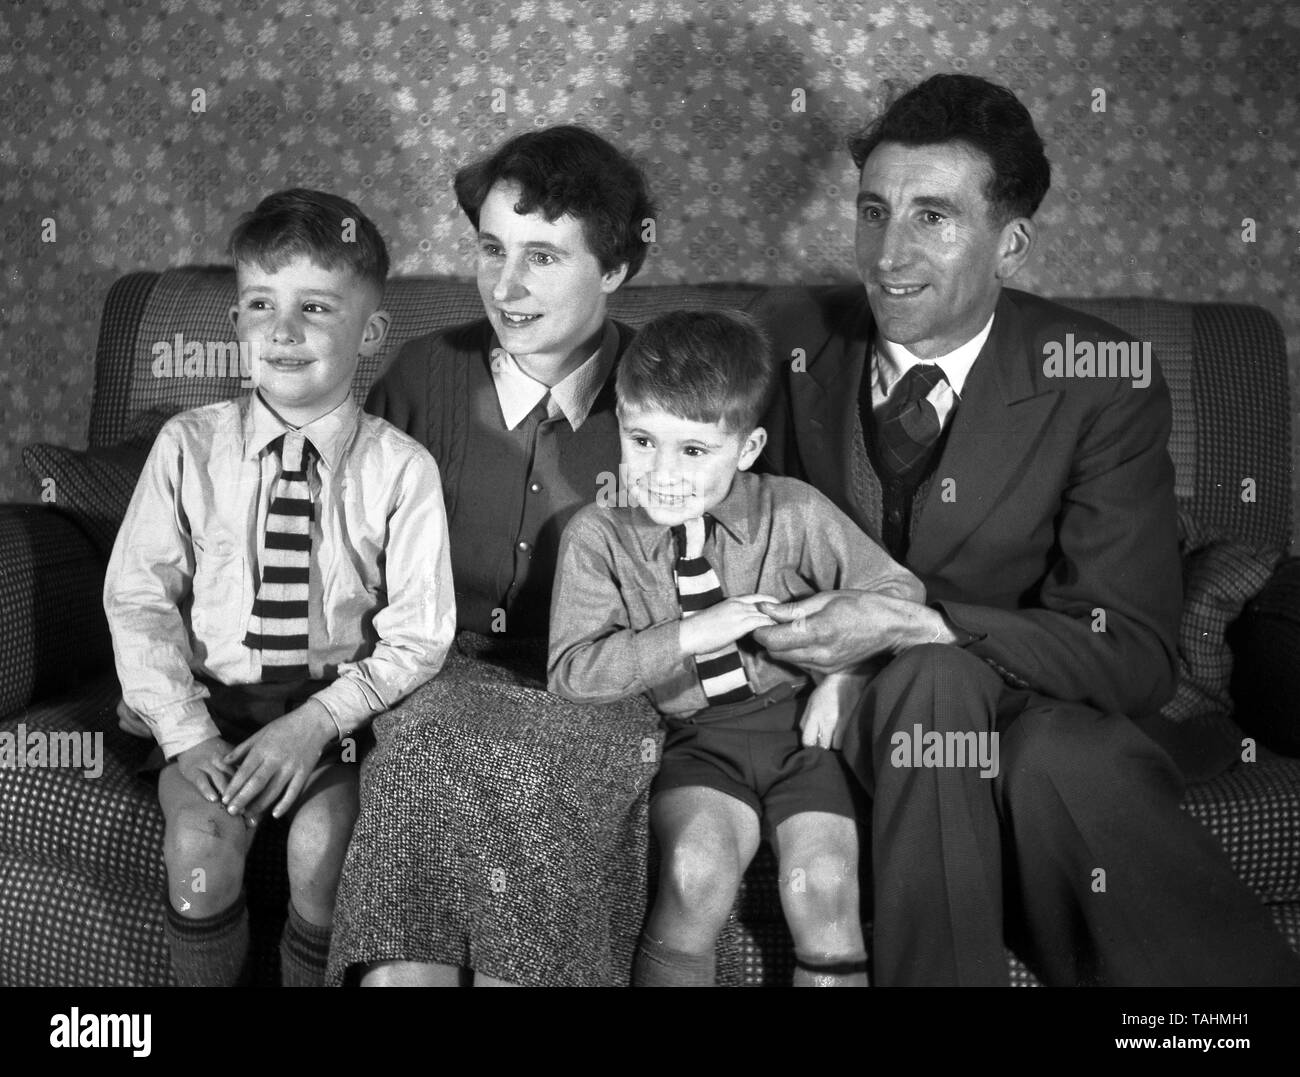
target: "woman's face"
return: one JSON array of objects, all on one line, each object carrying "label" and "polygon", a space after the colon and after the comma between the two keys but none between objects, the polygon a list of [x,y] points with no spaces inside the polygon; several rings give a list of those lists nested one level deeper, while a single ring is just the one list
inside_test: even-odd
[{"label": "woman's face", "polygon": [[492,188],[479,211],[477,279],[484,308],[502,346],[514,356],[526,373],[551,386],[583,362],[598,347],[605,320],[607,296],[619,287],[626,274],[626,265],[605,273],[588,247],[581,221],[567,214],[549,222],[539,210],[523,215],[513,209],[522,195],[518,185],[502,180]]}]

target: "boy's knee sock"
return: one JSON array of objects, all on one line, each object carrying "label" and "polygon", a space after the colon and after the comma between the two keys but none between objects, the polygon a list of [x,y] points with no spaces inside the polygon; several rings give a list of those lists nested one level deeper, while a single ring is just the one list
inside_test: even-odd
[{"label": "boy's knee sock", "polygon": [[165,932],[171,955],[172,968],[179,986],[242,986],[246,984],[249,949],[249,920],[245,899],[242,894],[229,907],[212,916],[200,918],[184,918],[168,902],[166,907]]},{"label": "boy's knee sock", "polygon": [[793,987],[864,987],[869,985],[865,950],[855,952],[842,955],[824,955],[808,956],[796,952],[796,966],[793,981]]},{"label": "boy's knee sock", "polygon": [[290,900],[280,949],[281,967],[281,982],[283,987],[322,987],[324,982],[332,927],[313,925],[301,917]]},{"label": "boy's knee sock", "polygon": [[689,954],[669,948],[657,940],[643,934],[640,940],[634,962],[632,985],[636,987],[714,987],[716,975],[716,959],[713,950],[701,955]]}]

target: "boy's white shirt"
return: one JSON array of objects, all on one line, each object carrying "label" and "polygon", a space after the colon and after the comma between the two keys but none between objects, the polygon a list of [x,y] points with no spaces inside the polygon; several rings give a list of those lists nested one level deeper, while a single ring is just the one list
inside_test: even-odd
[{"label": "boy's white shirt", "polygon": [[[125,706],[137,713],[169,758],[218,734],[206,708],[207,689],[193,678],[196,671],[228,684],[255,683],[260,679],[258,656],[242,643],[261,571],[267,507],[279,466],[275,455],[262,450],[288,427],[252,394],[179,414],[164,426],[153,446],[109,560],[104,595]],[[428,451],[384,420],[363,414],[350,397],[337,409],[302,428],[320,454],[310,473],[317,517],[313,530],[311,675],[333,681],[314,696],[346,734],[438,672],[455,632],[455,605],[440,477]],[[124,720],[123,727],[139,733],[139,722]]]}]

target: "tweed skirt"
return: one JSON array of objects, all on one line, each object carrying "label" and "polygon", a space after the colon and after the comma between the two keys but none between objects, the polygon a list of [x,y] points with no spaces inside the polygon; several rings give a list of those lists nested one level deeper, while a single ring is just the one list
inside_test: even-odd
[{"label": "tweed skirt", "polygon": [[374,723],[376,746],[362,766],[361,811],[342,872],[326,983],[354,982],[361,965],[392,958],[464,966],[526,986],[627,985],[637,938],[646,915],[650,845],[648,822],[649,790],[663,741],[656,712],[640,697],[604,707],[572,704],[543,690],[544,648],[540,642],[515,642],[462,632],[438,676]]}]

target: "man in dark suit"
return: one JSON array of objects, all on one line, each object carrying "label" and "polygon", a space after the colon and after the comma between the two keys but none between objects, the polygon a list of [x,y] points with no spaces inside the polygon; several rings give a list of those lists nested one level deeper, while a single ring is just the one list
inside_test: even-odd
[{"label": "man in dark suit", "polygon": [[754,632],[759,645],[795,664],[821,672],[872,658],[889,657],[841,734],[846,757],[873,798],[874,981],[881,984],[1006,984],[1003,932],[1045,982],[1063,984],[1232,984],[1300,982],[1300,966],[1210,834],[1178,808],[1184,784],[1172,761],[1131,720],[1155,711],[1172,694],[1181,591],[1172,467],[1166,448],[1171,422],[1169,393],[1146,348],[1105,322],[1002,286],[1024,263],[1035,242],[1034,214],[1050,183],[1050,169],[1031,118],[1012,92],[976,77],[940,74],[913,88],[850,144],[859,173],[855,256],[863,287],[775,301],[759,313],[771,327],[788,372],[768,420],[770,465],[815,484],[927,583],[926,606],[860,592],[828,592],[793,605],[761,607],[782,624]]}]

